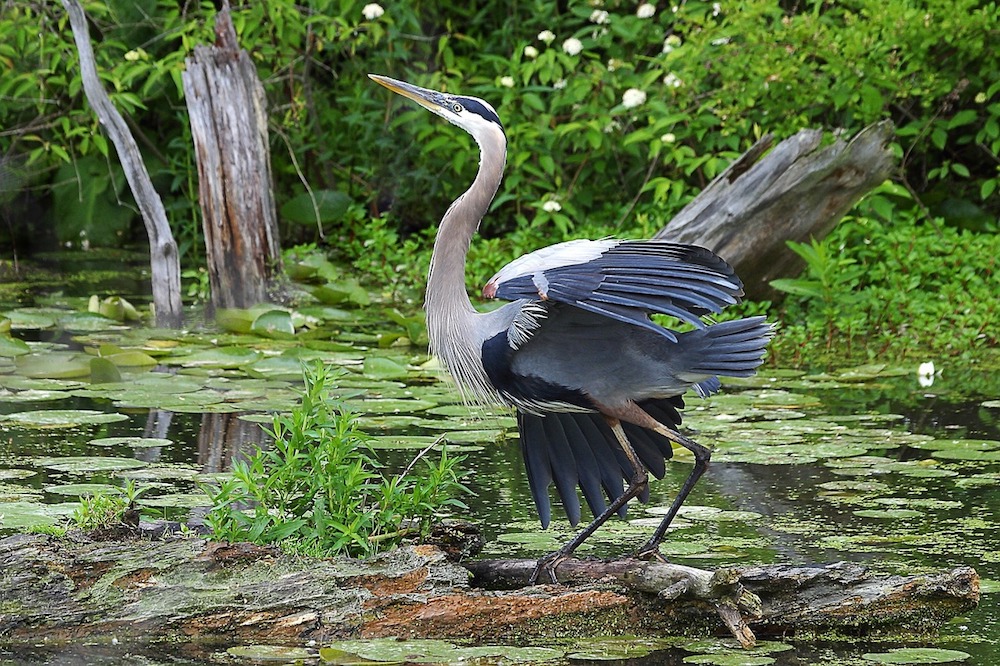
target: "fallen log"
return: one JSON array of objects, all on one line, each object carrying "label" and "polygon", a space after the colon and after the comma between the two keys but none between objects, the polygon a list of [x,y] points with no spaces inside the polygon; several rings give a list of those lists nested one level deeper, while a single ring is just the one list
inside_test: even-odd
[{"label": "fallen log", "polygon": [[435,546],[410,546],[364,561],[343,558],[319,559],[292,556],[275,549],[243,544],[221,544],[194,537],[93,541],[37,535],[17,535],[0,540],[0,639],[7,641],[61,640],[98,636],[137,640],[194,638],[260,642],[293,642],[355,637],[461,638],[484,643],[597,633],[655,636],[729,631],[750,645],[754,633],[843,630],[851,633],[928,631],[975,606],[979,597],[978,576],[970,567],[918,576],[876,576],[857,565],[842,563],[820,567],[763,566],[727,568],[712,572],[669,564],[622,560],[609,562],[569,560],[558,566],[560,579],[573,585],[540,585],[503,590],[477,587],[469,582],[523,584],[534,568],[534,560],[452,562]]}]

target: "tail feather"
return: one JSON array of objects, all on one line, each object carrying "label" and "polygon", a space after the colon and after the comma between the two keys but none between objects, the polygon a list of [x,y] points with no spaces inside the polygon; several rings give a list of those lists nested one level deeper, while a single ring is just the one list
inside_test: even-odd
[{"label": "tail feather", "polygon": [[763,361],[766,346],[774,334],[774,326],[766,321],[764,316],[760,316],[714,324],[704,328],[679,335],[678,344],[683,350],[675,359],[682,375],[696,375],[745,377],[753,374]]}]

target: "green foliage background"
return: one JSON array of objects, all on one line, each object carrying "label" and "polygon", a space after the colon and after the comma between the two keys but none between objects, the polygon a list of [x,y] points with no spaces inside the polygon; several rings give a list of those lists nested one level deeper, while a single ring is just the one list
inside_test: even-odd
[{"label": "green foliage background", "polygon": [[[871,313],[885,293],[921,295],[934,271],[956,270],[929,258],[969,250],[951,310],[975,312],[958,323],[963,334],[938,346],[950,353],[996,344],[995,326],[982,326],[984,298],[996,292],[997,218],[1000,211],[1000,95],[997,3],[968,0],[851,0],[837,3],[752,0],[672,3],[499,1],[483,3],[385,2],[379,9],[349,0],[278,0],[235,6],[234,19],[241,45],[252,55],[269,96],[273,162],[284,243],[316,242],[395,295],[417,296],[436,219],[472,178],[478,160],[470,138],[370,83],[367,72],[383,73],[431,87],[486,97],[499,111],[510,139],[508,175],[469,259],[474,283],[483,283],[506,259],[544,244],[581,236],[647,236],[665,223],[728,163],[765,131],[783,138],[806,126],[851,134],[884,117],[896,122],[901,169],[894,182],[852,214],[808,266],[805,282],[826,273],[827,292],[793,287],[782,313],[788,340],[839,343],[876,331],[895,341],[900,326],[921,327],[933,307],[910,314],[908,300],[900,322]],[[26,195],[55,219],[52,235],[62,242],[122,243],[136,237],[136,221],[98,212],[130,199],[107,141],[82,95],[75,48],[60,2],[38,1],[0,4],[0,204]],[[86,1],[99,68],[114,102],[128,116],[163,196],[188,269],[202,264],[196,173],[180,80],[185,58],[198,44],[212,43],[213,3]],[[5,225],[14,245],[49,233],[15,219]],[[910,255],[896,264],[885,260],[901,238],[913,238]],[[934,336],[917,334],[917,347],[937,346]]]}]

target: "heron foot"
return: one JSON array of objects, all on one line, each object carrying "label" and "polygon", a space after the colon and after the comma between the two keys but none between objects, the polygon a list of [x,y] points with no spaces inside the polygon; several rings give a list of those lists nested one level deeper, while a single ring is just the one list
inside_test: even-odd
[{"label": "heron foot", "polygon": [[666,564],[669,562],[666,557],[661,554],[659,550],[659,543],[650,541],[644,544],[633,553],[633,558],[646,561],[654,561]]},{"label": "heron foot", "polygon": [[559,583],[556,573],[557,567],[564,561],[570,558],[570,556],[560,551],[555,551],[539,559],[533,572],[528,581],[531,586],[538,582],[540,575],[544,572],[549,582],[555,584]]}]

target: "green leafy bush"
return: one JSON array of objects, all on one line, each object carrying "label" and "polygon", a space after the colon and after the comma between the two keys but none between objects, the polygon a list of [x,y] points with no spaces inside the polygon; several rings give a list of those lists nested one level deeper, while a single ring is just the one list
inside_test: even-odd
[{"label": "green leafy bush", "polygon": [[973,232],[948,226],[939,220],[925,221],[907,206],[897,206],[893,200],[906,201],[907,193],[899,187],[888,185],[859,205],[859,215],[848,217],[823,241],[790,246],[806,260],[806,270],[800,279],[774,281],[772,286],[802,298],[787,300],[781,312],[782,332],[771,347],[780,364],[820,361],[824,350],[867,358],[932,353],[975,360],[1000,343],[996,322],[1000,320],[1000,301],[996,298],[1000,235]]},{"label": "green leafy bush", "polygon": [[436,514],[451,507],[465,507],[456,496],[466,490],[457,477],[457,465],[463,458],[450,456],[443,450],[436,464],[424,458],[414,460],[404,472],[394,476],[386,476],[368,448],[366,436],[356,428],[356,421],[330,400],[327,387],[332,378],[329,369],[319,363],[304,369],[305,386],[301,404],[289,414],[275,416],[271,432],[274,444],[233,465],[232,477],[223,481],[217,489],[206,488],[214,506],[205,519],[215,539],[279,544],[293,551],[322,556],[341,554],[364,557],[391,548],[404,539],[424,534]]}]

